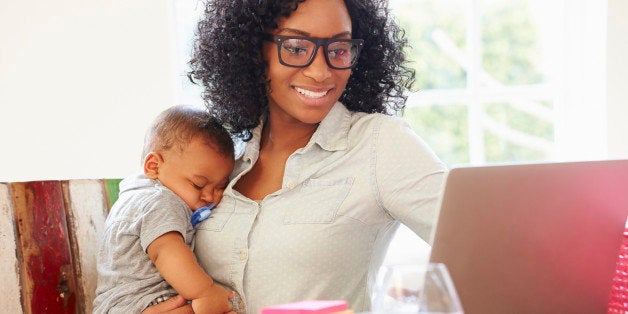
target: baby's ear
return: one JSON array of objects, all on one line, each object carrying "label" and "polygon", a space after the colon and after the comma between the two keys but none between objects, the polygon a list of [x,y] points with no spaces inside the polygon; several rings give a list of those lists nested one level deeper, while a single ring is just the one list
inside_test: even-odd
[{"label": "baby's ear", "polygon": [[163,163],[163,159],[161,155],[159,153],[155,152],[151,152],[145,157],[144,164],[144,169],[143,169],[146,176],[151,179],[157,179],[159,172],[159,168],[162,163]]}]

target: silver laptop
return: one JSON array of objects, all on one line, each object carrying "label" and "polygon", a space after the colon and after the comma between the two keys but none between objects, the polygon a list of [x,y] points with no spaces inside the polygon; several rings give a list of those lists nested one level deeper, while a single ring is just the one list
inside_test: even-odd
[{"label": "silver laptop", "polygon": [[445,262],[450,272],[466,314],[515,313],[606,313],[614,272],[628,212],[628,160],[597,161],[454,168],[449,172],[431,254],[430,262]]}]

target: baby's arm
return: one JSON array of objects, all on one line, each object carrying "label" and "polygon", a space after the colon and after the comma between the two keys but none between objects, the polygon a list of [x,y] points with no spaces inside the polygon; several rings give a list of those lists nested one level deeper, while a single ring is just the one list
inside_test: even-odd
[{"label": "baby's arm", "polygon": [[154,240],[147,248],[147,253],[164,279],[182,296],[188,300],[192,300],[192,305],[195,313],[226,313],[230,311],[230,305],[228,299],[231,293],[218,285],[214,285],[212,278],[204,272],[197,262],[196,258],[191,250],[185,243],[180,233],[176,232],[169,232]]}]

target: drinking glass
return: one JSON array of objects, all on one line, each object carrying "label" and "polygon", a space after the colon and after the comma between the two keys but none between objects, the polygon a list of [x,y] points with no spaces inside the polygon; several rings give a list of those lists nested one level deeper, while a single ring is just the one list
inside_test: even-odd
[{"label": "drinking glass", "polygon": [[391,265],[383,266],[378,276],[372,299],[372,313],[381,314],[429,313],[434,314],[460,314],[464,313],[454,286],[446,266],[441,263],[431,263],[427,265]]}]

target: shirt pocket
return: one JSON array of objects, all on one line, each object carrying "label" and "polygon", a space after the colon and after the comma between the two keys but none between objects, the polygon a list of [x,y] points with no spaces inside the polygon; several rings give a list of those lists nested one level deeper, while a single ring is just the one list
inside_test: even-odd
[{"label": "shirt pocket", "polygon": [[223,229],[225,225],[235,212],[235,200],[232,198],[223,196],[222,201],[212,211],[211,215],[205,220],[200,223],[196,228],[199,229],[219,232]]},{"label": "shirt pocket", "polygon": [[295,206],[289,208],[284,217],[284,224],[324,224],[333,222],[341,205],[349,193],[353,183],[353,178],[341,178],[339,179],[311,179],[304,182],[299,191],[298,196],[292,196],[296,198]]}]

